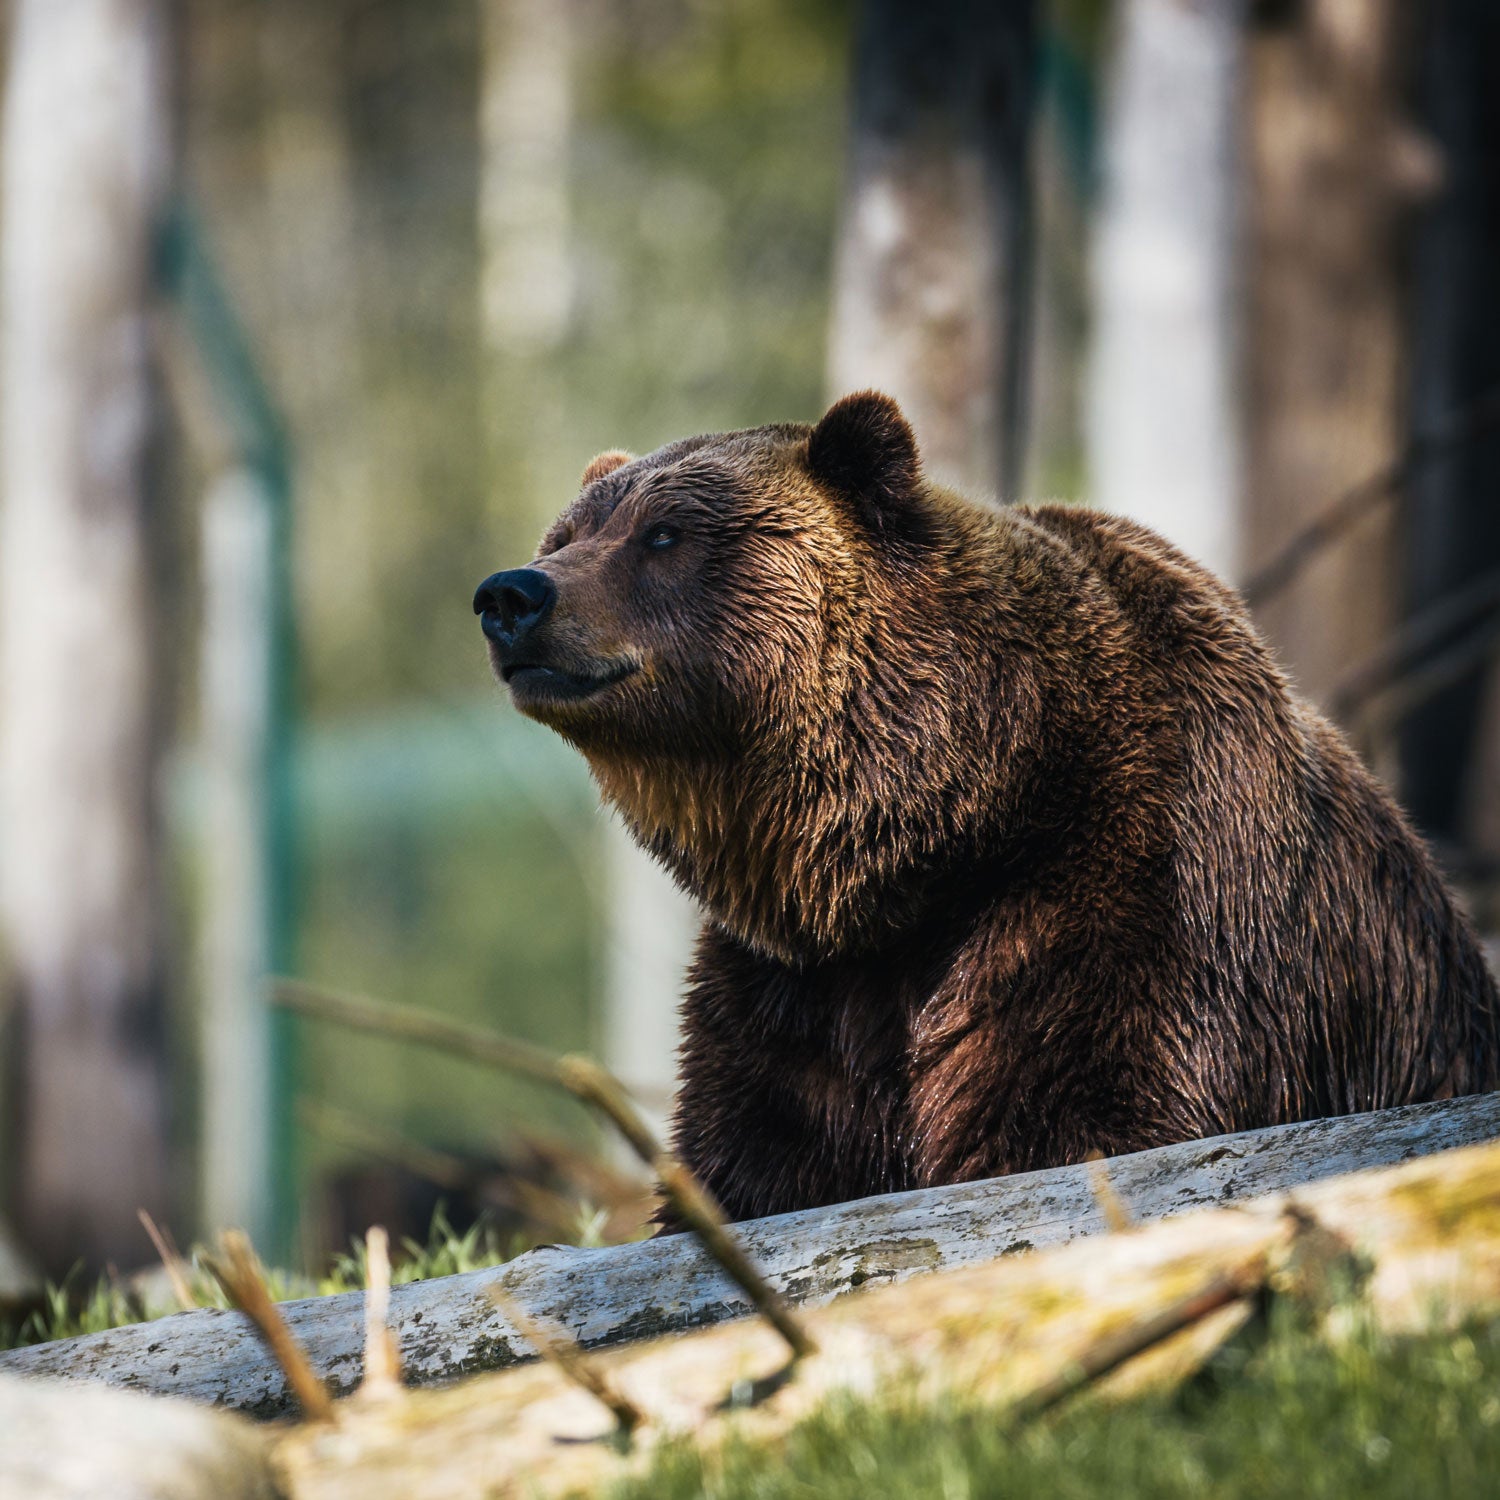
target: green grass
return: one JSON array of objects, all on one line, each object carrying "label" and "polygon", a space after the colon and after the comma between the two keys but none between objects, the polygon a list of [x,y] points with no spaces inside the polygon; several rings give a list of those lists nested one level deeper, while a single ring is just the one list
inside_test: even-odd
[{"label": "green grass", "polygon": [[[166,1299],[164,1286],[143,1290],[140,1283],[124,1284],[112,1277],[102,1277],[90,1288],[81,1288],[71,1276],[61,1284],[48,1283],[39,1305],[11,1325],[0,1321],[0,1349],[100,1332],[179,1311],[177,1304]],[[397,1285],[484,1268],[509,1261],[526,1246],[502,1240],[492,1227],[480,1222],[461,1234],[452,1229],[440,1209],[433,1221],[425,1244],[408,1238],[392,1256],[392,1283]],[[265,1270],[267,1284],[275,1301],[360,1290],[366,1285],[366,1247],[363,1238],[354,1240],[348,1251],[334,1256],[322,1276],[313,1277],[274,1268]],[[205,1265],[205,1251],[195,1247],[188,1268],[191,1289],[200,1307],[227,1307],[227,1299]],[[597,1222],[584,1217],[578,1226],[581,1243],[597,1242]]]},{"label": "green grass", "polygon": [[952,1406],[919,1407],[897,1400],[830,1405],[773,1446],[738,1441],[707,1459],[682,1444],[664,1450],[647,1476],[612,1491],[613,1500],[773,1500],[864,1500],[885,1495],[910,1500],[1107,1497],[1111,1500],[1167,1500],[1208,1496],[1239,1500],[1292,1496],[1313,1500],[1382,1497],[1399,1500],[1500,1495],[1500,1318],[1451,1333],[1391,1342],[1365,1333],[1332,1347],[1288,1328],[1253,1350],[1233,1346],[1186,1392],[1119,1403],[1087,1400],[1012,1434],[996,1412]]}]

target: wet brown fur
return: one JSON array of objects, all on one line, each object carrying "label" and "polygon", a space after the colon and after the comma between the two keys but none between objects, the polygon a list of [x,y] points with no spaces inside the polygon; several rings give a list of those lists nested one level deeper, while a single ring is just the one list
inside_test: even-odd
[{"label": "wet brown fur", "polygon": [[[675,1145],[735,1217],[1058,1164],[1228,1131],[1491,1089],[1500,1083],[1500,1003],[1475,941],[1418,837],[1331,726],[1292,694],[1236,595],[1153,533],[1122,518],[1065,506],[984,510],[923,481],[910,432],[893,402],[870,394],[839,402],[816,428],[785,426],[691,440],[638,460],[603,454],[538,554],[560,591],[536,649],[568,670],[630,673],[582,702],[516,701],[581,748],[604,795],[707,912],[685,1006]],[[680,538],[658,554],[644,539],[665,520]]]}]

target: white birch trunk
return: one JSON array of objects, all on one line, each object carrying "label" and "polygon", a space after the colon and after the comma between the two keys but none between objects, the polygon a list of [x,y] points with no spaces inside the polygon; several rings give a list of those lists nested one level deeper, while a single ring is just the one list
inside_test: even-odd
[{"label": "white birch trunk", "polygon": [[1095,325],[1087,416],[1093,503],[1145,522],[1221,575],[1232,579],[1238,571],[1240,466],[1235,397],[1234,256],[1243,22],[1239,0],[1187,4],[1180,0],[1128,0],[1120,5],[1104,127],[1105,173],[1093,261]]},{"label": "white birch trunk", "polygon": [[164,1211],[167,1160],[161,1038],[159,873],[154,800],[156,675],[152,652],[146,478],[152,411],[146,304],[151,233],[166,176],[168,133],[162,74],[162,7],[154,0],[15,0],[4,127],[3,354],[3,529],[0,533],[0,906],[17,1007],[14,1187],[19,1229],[52,1269],[65,1270],[78,1256],[127,1264],[150,1256],[135,1210]]},{"label": "white birch trunk", "polygon": [[486,341],[492,354],[527,354],[552,348],[565,332],[572,299],[569,155],[573,114],[573,0],[481,0],[483,51],[480,104],[480,178],[481,312]]},{"label": "white birch trunk", "polygon": [[[676,1088],[679,1006],[700,917],[692,902],[676,887],[667,871],[638,846],[618,820],[611,817],[604,830],[605,861],[611,905],[606,933],[603,1059],[607,1067],[624,1082],[660,1139],[667,1134]],[[617,1154],[621,1165],[637,1169],[637,1159],[622,1148]]]}]

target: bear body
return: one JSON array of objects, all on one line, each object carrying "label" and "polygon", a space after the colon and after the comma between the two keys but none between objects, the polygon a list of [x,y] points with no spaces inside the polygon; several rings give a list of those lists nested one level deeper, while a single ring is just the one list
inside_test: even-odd
[{"label": "bear body", "polygon": [[685,1003],[675,1148],[736,1218],[1112,1155],[1206,1135],[1488,1090],[1500,1084],[1500,1003],[1477,944],[1419,838],[1332,727],[1292,694],[1235,594],[1156,535],[1120,517],[1064,506],[984,510],[925,482],[909,427],[889,399],[868,393],[838,402],[816,427],[780,426],[677,443],[643,459],[603,454],[530,568],[494,575],[475,596],[496,668],[520,708],[570,738],[635,834],[702,904],[706,915]]}]

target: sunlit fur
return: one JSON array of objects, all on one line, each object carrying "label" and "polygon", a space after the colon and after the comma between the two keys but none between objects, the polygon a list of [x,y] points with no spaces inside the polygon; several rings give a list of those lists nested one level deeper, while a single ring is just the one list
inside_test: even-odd
[{"label": "sunlit fur", "polygon": [[[560,591],[537,648],[570,672],[630,663],[634,674],[581,701],[521,704],[579,746],[606,798],[706,911],[685,1010],[676,1146],[736,1217],[1112,1154],[1209,1134],[1488,1089],[1500,1083],[1500,1005],[1471,933],[1404,818],[1331,727],[1293,695],[1235,595],[1153,533],[1120,518],[1071,507],[993,509],[970,504],[922,479],[911,433],[892,402],[869,394],[839,402],[817,427],[782,426],[680,442],[642,459],[603,454],[538,553]],[[654,551],[643,540],[661,522],[677,527],[676,544]]]}]

